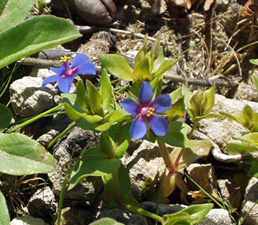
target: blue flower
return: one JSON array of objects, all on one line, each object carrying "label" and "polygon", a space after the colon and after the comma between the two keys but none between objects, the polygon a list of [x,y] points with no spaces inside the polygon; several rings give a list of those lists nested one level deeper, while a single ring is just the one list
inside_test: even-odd
[{"label": "blue flower", "polygon": [[72,64],[68,63],[68,59],[66,56],[61,58],[62,66],[59,68],[50,67],[51,70],[56,73],[55,75],[47,77],[43,82],[43,87],[44,87],[49,83],[56,82],[58,83],[58,87],[61,92],[68,93],[70,90],[72,84],[76,75],[81,74],[87,74],[94,75],[96,74],[96,70],[95,66],[91,63],[88,57],[84,54],[77,54],[73,60]]},{"label": "blue flower", "polygon": [[140,139],[144,137],[148,131],[148,124],[156,136],[164,136],[168,133],[169,129],[168,122],[158,113],[162,113],[168,110],[172,107],[172,100],[169,94],[165,94],[161,95],[152,101],[153,97],[153,88],[150,83],[145,81],[142,86],[140,90],[139,97],[139,103],[133,99],[127,98],[121,102],[121,106],[133,116],[136,117],[131,127],[131,134],[132,138],[136,139]]}]

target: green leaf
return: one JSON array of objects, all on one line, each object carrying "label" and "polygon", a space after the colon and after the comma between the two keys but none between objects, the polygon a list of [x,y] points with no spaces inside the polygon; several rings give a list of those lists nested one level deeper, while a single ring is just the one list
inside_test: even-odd
[{"label": "green leaf", "polygon": [[125,124],[120,123],[113,126],[109,129],[109,134],[116,146],[115,152],[116,150],[116,155],[118,158],[122,158],[128,147],[131,139],[130,129],[131,125],[132,124],[128,123]]},{"label": "green leaf", "polygon": [[151,81],[153,78],[152,73],[151,75],[150,69],[149,58],[147,57],[145,57],[142,61],[137,64],[137,68],[136,66],[133,73],[134,75],[134,76],[137,81],[143,81],[147,80]]},{"label": "green leaf", "polygon": [[68,189],[72,189],[74,187],[85,178],[88,176],[103,176],[107,174],[113,173],[117,171],[121,164],[120,160],[116,158],[111,158],[99,148],[93,148],[85,150],[84,150],[81,155],[81,159],[77,161],[73,168],[71,173],[70,184]]},{"label": "green leaf", "polygon": [[248,173],[249,176],[258,178],[258,161],[256,161],[258,160],[254,161],[252,166]]},{"label": "green leaf", "polygon": [[132,81],[133,79],[133,70],[127,61],[124,57],[116,54],[103,54],[99,56],[99,57],[105,69],[107,69],[108,72],[117,77],[124,80]]},{"label": "green leaf", "polygon": [[250,62],[255,65],[258,65],[258,59],[250,59]]},{"label": "green leaf", "polygon": [[10,217],[7,206],[5,198],[1,191],[0,192],[0,212],[1,210],[0,217],[0,225],[5,225],[10,224]]},{"label": "green leaf", "polygon": [[242,136],[241,138],[236,138],[239,140],[244,141],[248,143],[258,149],[258,132],[253,132],[255,133],[250,133]]},{"label": "green leaf", "polygon": [[68,116],[73,120],[82,128],[86,130],[91,130],[95,129],[99,124],[97,123],[100,122],[103,118],[97,115],[89,115],[85,113],[82,113],[76,110],[74,107],[67,103],[64,103],[65,109]]},{"label": "green leaf", "polygon": [[[108,174],[102,177],[103,181],[105,185],[105,195],[107,199],[105,199],[109,202],[112,202],[117,203],[117,196],[118,198],[117,188],[119,185],[120,198],[122,199],[119,199],[120,201],[125,197],[129,195],[130,195],[132,187],[131,188],[131,183],[129,175],[126,169],[122,163],[121,164],[119,168],[116,172],[115,178],[114,175],[115,174]],[[118,186],[116,182],[120,182]]]},{"label": "green leaf", "polygon": [[213,207],[213,204],[209,203],[205,203],[207,204],[197,204],[189,206],[189,207],[178,212],[173,214],[168,214],[163,216],[165,223],[162,225],[180,225],[178,224],[192,225],[200,223],[202,220],[208,213]]},{"label": "green leaf", "polygon": [[8,0],[2,0],[0,3],[0,16],[2,14],[4,9],[5,9],[5,5],[7,4]]},{"label": "green leaf", "polygon": [[12,118],[12,114],[10,110],[11,109],[9,109],[5,106],[6,105],[0,104],[0,131],[1,131],[6,128],[7,128],[10,123]]},{"label": "green leaf", "polygon": [[230,154],[242,154],[246,153],[257,152],[257,149],[252,145],[246,142],[239,143],[229,142],[227,144],[227,153]]},{"label": "green leaf", "polygon": [[258,89],[258,76],[254,75],[253,76],[252,74],[251,79],[256,88],[257,91]]},{"label": "green leaf", "polygon": [[144,58],[148,51],[147,52],[148,37],[146,34],[145,36],[142,47],[141,48],[138,52],[134,60],[134,66],[137,67],[139,62],[141,62]]},{"label": "green leaf", "polygon": [[51,154],[46,151],[39,143],[32,139],[31,139],[24,135],[17,133],[12,133],[10,134],[0,134],[0,157],[1,161],[0,168],[0,172],[11,175],[26,175],[38,173],[47,173],[55,171],[56,161]]},{"label": "green leaf", "polygon": [[107,72],[106,69],[103,69],[101,74],[100,87],[99,92],[102,97],[103,101],[103,107],[104,111],[108,111],[109,109],[112,98],[112,96],[113,92],[111,83]]},{"label": "green leaf", "polygon": [[174,91],[170,94],[173,101],[173,102],[177,102],[179,99],[183,97],[184,99],[184,106],[185,104],[186,108],[189,108],[190,106],[190,100],[193,94],[186,86],[183,86],[179,88]]},{"label": "green leaf", "polygon": [[90,224],[91,225],[123,225],[125,224],[116,221],[110,218],[103,218],[101,219],[96,221]]},{"label": "green leaf", "polygon": [[179,100],[174,103],[173,104],[172,108],[167,111],[166,110],[166,114],[168,117],[168,121],[170,121],[174,119],[174,120],[179,118],[183,116],[184,114],[185,116],[185,108],[184,99],[183,97],[179,99]]},{"label": "green leaf", "polygon": [[170,145],[180,147],[186,148],[190,148],[199,147],[203,145],[203,144],[207,142],[205,141],[189,140],[187,137],[187,133],[189,132],[191,128],[186,124],[182,122],[177,121],[173,121],[169,123],[170,130],[166,136],[157,136],[157,140],[163,141],[164,142]]},{"label": "green leaf", "polygon": [[28,15],[32,7],[35,2],[35,0],[18,0],[20,1],[14,0],[1,0],[0,3],[0,33],[22,22]]},{"label": "green leaf", "polygon": [[99,131],[104,131],[108,130],[111,126],[119,122],[126,120],[126,117],[124,115],[123,110],[119,109],[119,110],[114,111],[108,114],[104,119],[104,121],[108,121],[96,127],[95,129]]},{"label": "green leaf", "polygon": [[62,101],[67,103],[71,105],[74,105],[76,102],[76,94],[64,93],[61,94]]},{"label": "green leaf", "polygon": [[214,86],[209,89],[205,91],[199,90],[194,94],[190,100],[190,106],[188,110],[190,115],[193,119],[198,116],[202,116],[207,114],[211,112],[214,105],[215,99],[215,86]]},{"label": "green leaf", "polygon": [[10,29],[0,33],[0,68],[1,68],[11,63],[16,61],[21,58],[35,53],[43,49],[52,47],[75,39],[80,37],[81,35],[78,31],[75,26],[68,21],[67,20],[51,16],[37,16],[22,23]]},{"label": "green leaf", "polygon": [[225,112],[221,112],[219,113],[237,122],[243,126],[248,132],[257,132],[258,130],[258,113],[257,113],[248,105],[246,105],[243,109],[243,111],[239,113],[230,114]]},{"label": "green leaf", "polygon": [[174,149],[170,155],[171,158],[174,163],[177,164],[177,169],[181,169],[186,167],[200,159],[209,155],[212,145],[210,142],[204,140],[199,142],[200,144],[200,146],[189,148],[174,148]]},{"label": "green leaf", "polygon": [[84,82],[81,80],[80,79],[77,83],[76,88],[76,101],[78,105],[83,111],[88,112],[87,105],[85,99],[85,90],[86,92]]},{"label": "green leaf", "polygon": [[103,105],[103,99],[98,90],[88,79],[86,82],[86,100],[88,101],[87,103],[89,107],[89,109],[93,115],[98,115],[103,117],[104,116]]},{"label": "green leaf", "polygon": [[161,76],[166,72],[170,70],[173,66],[184,58],[185,57],[181,57],[177,59],[170,59],[164,60],[157,70],[157,72],[156,70],[154,74],[155,78],[157,76]]}]

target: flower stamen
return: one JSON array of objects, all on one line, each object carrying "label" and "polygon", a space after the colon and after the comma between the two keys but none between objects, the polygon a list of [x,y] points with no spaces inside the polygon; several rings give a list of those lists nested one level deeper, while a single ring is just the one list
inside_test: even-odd
[{"label": "flower stamen", "polygon": [[67,62],[69,59],[69,57],[65,56],[64,57],[60,57],[59,63],[60,62]]}]

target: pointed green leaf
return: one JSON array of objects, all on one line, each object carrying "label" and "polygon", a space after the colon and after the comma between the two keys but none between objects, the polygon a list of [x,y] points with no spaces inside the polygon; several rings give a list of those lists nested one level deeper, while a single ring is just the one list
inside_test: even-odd
[{"label": "pointed green leaf", "polygon": [[133,79],[133,70],[127,61],[124,57],[116,54],[103,54],[99,56],[99,57],[105,69],[107,69],[108,72],[117,77],[124,80],[132,81]]},{"label": "pointed green leaf", "polygon": [[258,59],[250,59],[250,62],[255,65],[258,65]]},{"label": "pointed green leaf", "polygon": [[1,191],[0,192],[0,212],[1,210],[0,217],[0,225],[5,225],[10,224],[10,217],[7,206],[5,198]]},{"label": "pointed green leaf", "polygon": [[246,153],[257,152],[257,149],[252,145],[246,142],[238,143],[232,142],[228,142],[227,145],[227,153],[230,154],[242,154]]},{"label": "pointed green leaf", "polygon": [[103,101],[103,107],[104,111],[108,111],[109,109],[112,98],[112,94],[113,92],[111,83],[107,72],[106,69],[103,69],[101,74],[100,87],[100,88],[99,92],[102,97]]},{"label": "pointed green leaf", "polygon": [[88,111],[85,98],[85,86],[83,81],[81,80],[80,79],[77,83],[76,88],[76,101],[81,108],[86,112],[88,112]]},{"label": "pointed green leaf", "polygon": [[10,110],[11,109],[9,109],[5,106],[6,105],[0,104],[0,131],[1,131],[6,128],[7,128],[10,123],[12,118],[12,114]]},{"label": "pointed green leaf", "polygon": [[145,57],[142,61],[138,63],[137,67],[135,67],[134,72],[134,76],[137,81],[142,81],[147,80],[151,81],[153,78],[151,73],[150,70],[149,58],[147,57]]},{"label": "pointed green leaf", "polygon": [[243,110],[242,112],[238,113],[230,114],[225,112],[221,112],[219,113],[237,122],[243,126],[248,132],[257,132],[258,130],[258,113],[257,113],[248,105],[246,105]]},{"label": "pointed green leaf", "polygon": [[22,22],[28,15],[32,7],[35,2],[35,0],[18,0],[20,1],[14,0],[1,0],[0,3],[0,33]]},{"label": "pointed green leaf", "polygon": [[248,173],[249,176],[258,178],[258,161],[256,161],[258,160],[254,161],[252,166]]},{"label": "pointed green leaf", "polygon": [[103,218],[101,219],[96,221],[90,224],[91,225],[125,225],[122,223],[118,222],[113,219],[109,218]]},{"label": "pointed green leaf", "polygon": [[241,138],[236,138],[239,140],[244,141],[248,143],[258,149],[258,132],[253,132],[255,133],[250,133],[242,136]]},{"label": "pointed green leaf", "polygon": [[131,138],[130,130],[131,124],[129,123],[124,124],[120,123],[113,126],[109,129],[109,134],[114,142],[116,146],[115,152],[116,150],[116,155],[118,158],[122,158],[126,151],[129,145]]},{"label": "pointed green leaf", "polygon": [[77,161],[73,168],[71,173],[70,184],[68,189],[72,189],[74,187],[86,177],[89,176],[103,176],[107,174],[113,173],[117,171],[121,164],[120,160],[115,158],[111,158],[99,148],[92,148],[90,149],[84,150],[81,155],[81,159]]},{"label": "pointed green leaf", "polygon": [[209,203],[205,203],[207,204],[197,204],[189,206],[189,207],[178,212],[177,213],[164,215],[163,218],[165,219],[165,223],[162,225],[175,225],[179,224],[192,225],[200,223],[205,217],[208,213],[213,207],[213,204]]},{"label": "pointed green leaf", "polygon": [[190,100],[189,114],[193,119],[198,116],[202,116],[207,114],[211,112],[214,105],[215,99],[215,86],[214,86],[209,89],[205,91],[199,90],[194,94]]},{"label": "pointed green leaf", "polygon": [[138,52],[134,60],[134,66],[137,67],[139,62],[141,62],[147,53],[148,52],[147,48],[148,40],[148,35],[145,35],[145,36],[142,47],[141,48]]},{"label": "pointed green leaf", "polygon": [[26,175],[38,173],[47,173],[55,171],[56,161],[52,155],[45,150],[44,147],[34,140],[27,137],[27,136],[17,133],[12,133],[10,134],[0,134],[0,157],[1,161],[0,168],[0,172],[12,175]]},{"label": "pointed green leaf", "polygon": [[167,111],[166,110],[166,114],[168,117],[168,121],[170,121],[174,119],[174,120],[179,118],[183,116],[184,114],[185,116],[185,108],[184,99],[183,97],[179,99],[179,100],[174,103],[173,104],[172,108]]},{"label": "pointed green leaf", "polygon": [[52,47],[75,39],[80,37],[82,35],[78,32],[77,28],[68,21],[67,20],[51,16],[38,16],[31,19],[29,19],[10,29],[6,30],[0,34],[0,68],[1,68],[21,58],[35,53],[43,49]]},{"label": "pointed green leaf", "polygon": [[258,76],[254,75],[253,76],[252,74],[251,79],[256,88],[257,91],[258,89]]},{"label": "pointed green leaf", "polygon": [[78,111],[72,106],[69,104],[65,102],[64,104],[67,115],[73,120],[82,128],[86,130],[92,130],[96,128],[98,126],[98,122],[100,122],[103,118],[97,115],[89,115],[85,113],[82,113]]},{"label": "pointed green leaf", "polygon": [[195,162],[200,159],[209,155],[212,145],[210,142],[204,140],[200,142],[200,146],[189,148],[174,148],[174,149],[170,155],[172,160],[172,161],[178,165],[177,168],[180,169],[184,168]]},{"label": "pointed green leaf", "polygon": [[176,63],[177,63],[183,59],[185,57],[181,57],[177,59],[170,59],[164,60],[157,70],[156,70],[154,74],[155,78],[157,76],[162,76],[165,72],[169,71],[172,67],[176,65]]},{"label": "pointed green leaf", "polygon": [[[107,199],[106,198],[107,201],[117,203],[117,186],[119,186],[121,198],[122,198],[131,194],[131,190],[132,190],[130,178],[128,172],[122,163],[121,164],[119,168],[116,172],[115,176],[114,178],[114,174],[108,174],[103,176],[102,178],[105,185],[105,195]],[[116,182],[119,182],[119,185],[116,184]]]},{"label": "pointed green leaf", "polygon": [[86,82],[86,97],[87,103],[92,114],[102,116],[104,116],[103,105],[103,99],[98,90],[88,79]]},{"label": "pointed green leaf", "polygon": [[119,122],[126,120],[126,117],[124,115],[123,110],[119,109],[121,110],[117,110],[110,113],[106,116],[105,115],[104,121],[108,121],[96,127],[96,130],[100,131],[104,131],[108,130],[111,126]]},{"label": "pointed green leaf", "polygon": [[166,136],[157,136],[156,139],[162,141],[170,145],[180,147],[189,148],[193,148],[202,146],[206,141],[189,140],[187,136],[187,133],[192,129],[187,124],[177,121],[173,121],[169,123],[170,130]]}]

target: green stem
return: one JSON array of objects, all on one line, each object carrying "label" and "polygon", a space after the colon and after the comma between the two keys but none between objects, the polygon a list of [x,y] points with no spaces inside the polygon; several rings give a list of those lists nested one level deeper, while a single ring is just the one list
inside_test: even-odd
[{"label": "green stem", "polygon": [[58,210],[58,212],[57,225],[60,225],[61,224],[61,220],[62,210],[63,206],[64,198],[66,191],[69,179],[70,174],[67,174],[64,179],[60,195]]},{"label": "green stem", "polygon": [[177,170],[170,156],[170,154],[164,142],[158,140],[158,143],[160,150],[162,156],[166,166],[170,172],[171,173],[173,174],[176,173]]},{"label": "green stem", "polygon": [[69,125],[68,126],[65,130],[64,130],[51,141],[47,147],[47,149],[48,149],[52,148],[55,143],[62,137],[69,132],[72,128],[76,126],[76,124],[77,123],[73,122]]},{"label": "green stem", "polygon": [[165,222],[163,218],[160,216],[156,214],[143,209],[129,204],[126,204],[125,206],[127,210],[131,211],[131,212],[139,214],[144,216],[149,217],[161,223],[164,223]]},{"label": "green stem", "polygon": [[15,131],[34,122],[39,119],[43,117],[60,109],[63,108],[63,104],[60,104],[56,106],[36,116],[22,123],[7,131],[6,133],[10,133]]},{"label": "green stem", "polygon": [[198,124],[198,120],[197,122],[194,120],[193,126],[188,136],[189,139],[191,139],[194,131],[196,128]]},{"label": "green stem", "polygon": [[116,198],[118,201],[122,199],[121,189],[119,179],[119,175],[117,170],[115,173],[112,173],[112,180],[114,184],[114,193],[116,193]]}]

